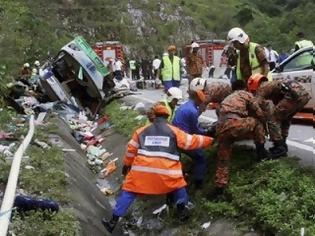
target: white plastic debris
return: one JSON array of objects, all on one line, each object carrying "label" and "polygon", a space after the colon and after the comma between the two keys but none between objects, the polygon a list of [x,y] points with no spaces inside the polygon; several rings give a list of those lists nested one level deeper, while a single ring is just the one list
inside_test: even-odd
[{"label": "white plastic debris", "polygon": [[76,150],[75,149],[67,148],[63,148],[62,151],[65,152],[75,152]]},{"label": "white plastic debris", "polygon": [[90,160],[87,161],[90,166],[95,166],[95,162]]},{"label": "white plastic debris", "polygon": [[160,213],[167,209],[167,204],[162,205],[160,208],[159,208],[153,211],[153,214],[156,215],[162,214]]},{"label": "white plastic debris", "polygon": [[25,169],[29,170],[36,169],[34,167],[30,165],[26,165],[25,168]]},{"label": "white plastic debris", "polygon": [[140,102],[135,105],[134,110],[141,111],[139,110],[144,110],[145,108],[145,104],[142,102]]},{"label": "white plastic debris", "polygon": [[205,229],[210,228],[208,227],[212,224],[211,223],[210,221],[205,223],[201,226],[204,230]]},{"label": "white plastic debris", "polygon": [[103,161],[99,159],[95,159],[95,161],[94,161],[96,165],[102,165],[103,163]]},{"label": "white plastic debris", "polygon": [[138,115],[138,116],[134,118],[134,119],[139,121],[146,118],[144,115]]},{"label": "white plastic debris", "polygon": [[120,110],[123,111],[128,110],[132,108],[129,106],[124,106],[126,105],[122,106],[121,105]]},{"label": "white plastic debris", "polygon": [[143,221],[143,216],[139,217],[136,223],[136,224],[139,229]]},{"label": "white plastic debris", "polygon": [[44,149],[49,149],[50,147],[47,143],[40,141],[37,139],[35,139],[34,142],[36,144],[40,147]]}]

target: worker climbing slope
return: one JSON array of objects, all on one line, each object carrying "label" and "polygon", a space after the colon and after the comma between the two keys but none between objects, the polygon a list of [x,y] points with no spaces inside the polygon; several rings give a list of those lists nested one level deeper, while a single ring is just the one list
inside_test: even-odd
[{"label": "worker climbing slope", "polygon": [[167,123],[167,119],[170,114],[167,108],[161,104],[157,104],[153,109],[156,117],[153,123],[136,130],[128,144],[127,151],[124,158],[124,162],[123,173],[126,177],[120,194],[113,212],[112,218],[108,220],[104,218],[102,222],[105,227],[109,232],[113,231],[120,217],[124,216],[127,212],[128,208],[139,194],[147,194],[152,195],[171,194],[177,209],[179,221],[184,221],[188,218],[188,214],[186,206],[188,202],[188,195],[185,187],[187,185],[182,172],[182,166],[180,162],[180,156],[179,149],[188,150],[193,150],[202,147],[208,147],[212,142],[212,138],[204,136],[188,134],[173,126]]}]

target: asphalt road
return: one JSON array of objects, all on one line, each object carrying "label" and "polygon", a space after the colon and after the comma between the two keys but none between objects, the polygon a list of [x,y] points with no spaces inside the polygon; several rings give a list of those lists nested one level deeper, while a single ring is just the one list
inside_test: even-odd
[{"label": "asphalt road", "polygon": [[[291,124],[290,131],[287,143],[289,147],[289,155],[298,157],[300,159],[300,163],[305,166],[315,166],[315,153],[314,149],[315,143],[315,138],[314,140],[315,133],[313,127],[309,125]],[[128,96],[123,99],[124,100],[134,104],[138,102],[142,102],[146,104],[151,104],[163,99],[164,95],[163,90],[147,89],[142,90],[138,90],[137,94]],[[200,118],[201,121],[215,121],[217,118],[213,110],[208,110],[201,115]],[[181,87],[183,91],[187,91],[187,85],[183,84]],[[253,145],[253,141],[244,141],[246,144]],[[271,146],[270,141],[266,145],[267,147]],[[187,93],[183,96],[187,98]]]}]

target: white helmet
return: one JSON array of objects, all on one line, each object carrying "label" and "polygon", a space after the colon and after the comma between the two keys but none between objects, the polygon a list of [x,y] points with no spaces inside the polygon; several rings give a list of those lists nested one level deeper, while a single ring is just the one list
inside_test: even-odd
[{"label": "white helmet", "polygon": [[172,87],[168,89],[167,94],[167,101],[170,102],[174,99],[176,99],[181,100],[182,98],[182,92],[179,88],[175,87]]},{"label": "white helmet", "polygon": [[194,42],[191,44],[191,48],[199,48],[200,47],[198,43]]},{"label": "white helmet", "polygon": [[195,78],[191,81],[190,86],[190,91],[204,90],[206,86],[206,79],[204,78]]},{"label": "white helmet", "polygon": [[30,66],[30,64],[29,63],[25,63],[23,66],[27,68],[31,67]]},{"label": "white helmet", "polygon": [[236,28],[232,28],[228,33],[227,40],[230,42],[238,41],[239,42],[242,44],[244,44],[249,37],[248,36],[241,28],[235,27]]},{"label": "white helmet", "polygon": [[34,63],[35,66],[40,66],[40,63],[37,59]]}]

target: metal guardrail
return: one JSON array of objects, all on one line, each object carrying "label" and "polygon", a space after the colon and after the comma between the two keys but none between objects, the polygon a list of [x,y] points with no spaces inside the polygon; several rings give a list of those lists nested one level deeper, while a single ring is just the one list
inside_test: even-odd
[{"label": "metal guardrail", "polygon": [[0,236],[6,236],[9,224],[15,197],[16,188],[20,170],[20,166],[22,157],[30,142],[33,136],[35,128],[34,125],[34,118],[33,114],[30,118],[29,125],[29,129],[28,133],[21,144],[18,149],[15,153],[13,159],[7,184],[6,187],[2,204],[0,211]]}]

